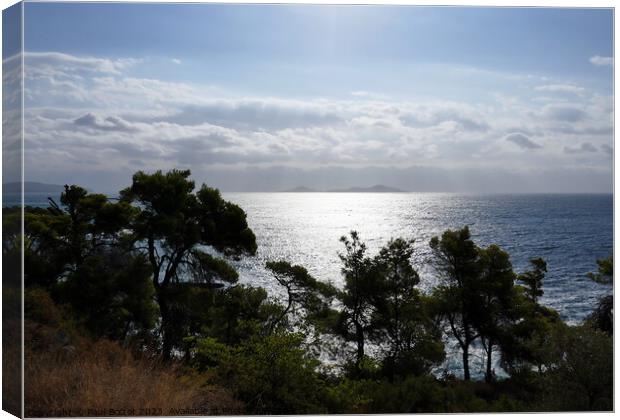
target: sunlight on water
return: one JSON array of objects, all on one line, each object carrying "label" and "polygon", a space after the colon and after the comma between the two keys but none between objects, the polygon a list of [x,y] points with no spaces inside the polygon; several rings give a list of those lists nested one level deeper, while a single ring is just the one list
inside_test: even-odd
[{"label": "sunlight on water", "polygon": [[[549,272],[545,281],[543,303],[556,309],[570,323],[578,322],[588,314],[601,296],[610,293],[611,287],[594,283],[585,277],[587,273],[596,270],[596,258],[606,258],[613,250],[613,195],[564,194],[510,195],[472,195],[441,193],[223,193],[226,199],[238,204],[247,212],[249,224],[257,236],[258,252],[256,256],[235,262],[242,282],[262,286],[275,295],[282,293],[264,267],[266,261],[283,259],[304,266],[318,279],[342,285],[338,253],[344,250],[339,238],[353,230],[358,230],[372,255],[391,238],[402,237],[416,239],[415,266],[421,274],[423,290],[432,287],[436,277],[430,265],[431,257],[428,242],[432,236],[439,235],[445,230],[469,225],[474,239],[481,247],[496,243],[509,252],[516,272],[527,270],[529,258],[540,256],[547,260]],[[26,195],[26,205],[47,206],[47,193]],[[5,194],[2,205],[17,205],[16,198]]]},{"label": "sunlight on water", "polygon": [[496,243],[511,253],[513,265],[517,271],[526,270],[529,258],[540,256],[547,260],[549,270],[542,302],[558,310],[566,321],[577,322],[591,311],[599,297],[609,292],[611,287],[594,284],[585,277],[586,273],[596,269],[596,259],[607,257],[612,250],[613,199],[611,195],[472,195],[417,193],[406,194],[322,193],[227,193],[225,198],[239,204],[247,213],[250,226],[256,234],[259,248],[257,256],[237,262],[242,281],[263,286],[274,293],[279,293],[264,265],[266,261],[283,259],[305,266],[317,279],[342,284],[338,254],[344,249],[338,239],[352,230],[357,230],[373,255],[391,238],[400,236],[416,239],[416,266],[423,276],[423,288],[431,287],[436,278],[430,264],[429,239],[447,229],[454,229],[469,225],[476,243],[483,246]]}]

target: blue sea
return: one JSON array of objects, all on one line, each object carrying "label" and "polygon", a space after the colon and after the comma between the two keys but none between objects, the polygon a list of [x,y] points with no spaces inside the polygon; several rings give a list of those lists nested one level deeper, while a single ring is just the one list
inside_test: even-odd
[{"label": "blue sea", "polygon": [[[256,256],[235,262],[242,282],[262,286],[277,296],[281,291],[264,267],[266,261],[283,259],[304,266],[318,279],[342,285],[341,266],[338,254],[344,250],[339,238],[355,229],[367,244],[371,255],[391,238],[402,237],[416,239],[415,265],[422,276],[422,288],[429,289],[436,281],[436,274],[432,268],[429,239],[447,229],[455,229],[468,225],[477,244],[484,247],[495,242],[510,253],[515,271],[520,272],[528,268],[529,259],[542,256],[547,262],[549,271],[544,283],[543,303],[557,309],[564,319],[571,323],[579,322],[592,310],[601,296],[611,293],[611,287],[592,283],[585,274],[596,270],[596,259],[608,257],[613,249],[613,196],[590,194],[474,195],[443,193],[223,193],[225,198],[238,204],[247,212],[249,224],[257,236],[258,252]],[[27,194],[26,204],[44,206],[50,193]],[[15,204],[17,196],[4,195],[4,206]]]}]

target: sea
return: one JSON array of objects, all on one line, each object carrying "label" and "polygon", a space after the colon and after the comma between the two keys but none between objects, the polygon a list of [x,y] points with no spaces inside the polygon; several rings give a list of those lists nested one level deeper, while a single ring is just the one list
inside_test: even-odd
[{"label": "sea", "polygon": [[[257,236],[258,250],[256,255],[233,262],[239,271],[241,282],[261,286],[277,296],[281,292],[265,266],[266,261],[285,260],[305,267],[318,279],[342,286],[340,253],[345,250],[339,238],[355,230],[367,245],[369,255],[373,255],[392,238],[402,237],[415,240],[414,265],[422,276],[421,288],[430,289],[437,281],[437,274],[433,268],[429,239],[447,230],[469,226],[473,239],[479,246],[498,245],[509,252],[515,272],[527,271],[530,258],[541,257],[547,261],[548,272],[544,282],[543,303],[556,309],[568,323],[577,323],[590,313],[601,296],[611,293],[611,286],[597,284],[588,279],[587,274],[597,270],[596,260],[607,257],[613,252],[613,194],[506,194],[480,195],[445,193],[223,193],[224,198],[241,206],[246,212],[249,225]],[[26,205],[47,206],[47,197],[57,198],[57,193],[32,193],[25,196]],[[18,204],[18,195],[4,194],[4,206]]]}]

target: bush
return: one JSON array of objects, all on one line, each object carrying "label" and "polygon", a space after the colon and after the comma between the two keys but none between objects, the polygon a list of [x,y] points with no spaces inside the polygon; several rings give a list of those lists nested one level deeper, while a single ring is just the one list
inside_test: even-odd
[{"label": "bush", "polygon": [[322,382],[316,373],[317,361],[309,356],[302,347],[302,335],[281,333],[262,337],[255,336],[237,346],[227,346],[212,339],[198,339],[195,351],[196,366],[201,370],[214,372],[218,383],[233,391],[234,395],[246,404],[246,414],[316,414],[325,412],[322,402],[325,390]]},{"label": "bush", "polygon": [[553,357],[553,363],[550,363],[541,379],[541,388],[544,390],[541,409],[559,411],[613,411],[613,343],[612,338],[603,332],[591,328],[587,326],[569,327],[554,338]]}]

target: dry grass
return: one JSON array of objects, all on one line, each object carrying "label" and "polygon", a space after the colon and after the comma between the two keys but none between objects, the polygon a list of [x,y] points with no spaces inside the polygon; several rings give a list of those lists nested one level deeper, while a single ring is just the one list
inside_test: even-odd
[{"label": "dry grass", "polygon": [[59,330],[40,324],[28,323],[26,333],[28,343],[25,356],[25,396],[27,417],[96,416],[202,415],[241,414],[242,406],[223,389],[204,385],[205,379],[183,376],[177,367],[163,365],[156,361],[135,357],[129,350],[122,348],[116,343],[104,340],[93,342],[83,339],[67,339]]},{"label": "dry grass", "polygon": [[2,322],[2,409],[11,413],[16,416],[21,417],[22,403],[21,396],[22,371],[21,373],[22,347],[21,332],[22,328],[21,317],[21,289],[12,287],[7,285],[7,279],[3,279],[4,283],[2,290],[2,313],[3,317]]},{"label": "dry grass", "polygon": [[22,407],[21,400],[21,383],[22,379],[21,372],[21,360],[22,356],[21,351],[22,344],[20,335],[21,329],[21,321],[5,320],[3,320],[2,363],[2,409],[16,416],[21,417],[21,411]]}]

